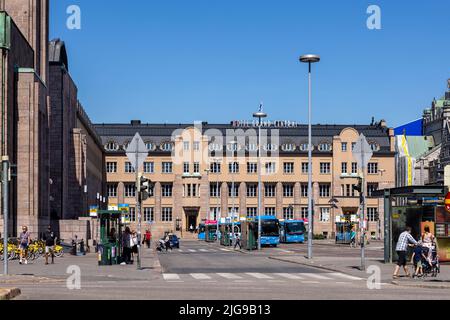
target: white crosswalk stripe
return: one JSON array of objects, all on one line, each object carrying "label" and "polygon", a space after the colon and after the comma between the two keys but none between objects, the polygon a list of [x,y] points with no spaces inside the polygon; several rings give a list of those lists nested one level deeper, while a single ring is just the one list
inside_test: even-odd
[{"label": "white crosswalk stripe", "polygon": [[331,276],[337,277],[350,280],[364,280],[361,278],[352,276],[341,273],[327,273]]},{"label": "white crosswalk stripe", "polygon": [[254,277],[258,279],[273,279],[273,277],[260,273],[245,273],[248,275]]},{"label": "white crosswalk stripe", "polygon": [[179,249],[178,252],[183,252],[183,249]]},{"label": "white crosswalk stripe", "polygon": [[196,252],[196,250],[192,249],[188,249],[189,252]]},{"label": "white crosswalk stripe", "polygon": [[198,251],[203,252],[208,252],[208,250],[206,249],[201,249]]},{"label": "white crosswalk stripe", "polygon": [[208,280],[212,279],[211,277],[205,274],[199,273],[193,273],[189,274],[195,279],[200,280]]},{"label": "white crosswalk stripe", "polygon": [[242,279],[242,277],[235,274],[229,273],[218,273],[216,274],[222,277],[227,279],[234,280]]},{"label": "white crosswalk stripe", "polygon": [[299,273],[298,275],[302,277],[313,278],[313,279],[326,280],[331,280],[331,278],[324,276],[320,274],[308,273]]},{"label": "white crosswalk stripe", "polygon": [[286,273],[278,273],[274,274],[284,278],[295,280],[303,280],[304,278],[298,275]]},{"label": "white crosswalk stripe", "polygon": [[179,280],[180,278],[181,277],[177,274],[163,274],[164,281],[165,280]]}]

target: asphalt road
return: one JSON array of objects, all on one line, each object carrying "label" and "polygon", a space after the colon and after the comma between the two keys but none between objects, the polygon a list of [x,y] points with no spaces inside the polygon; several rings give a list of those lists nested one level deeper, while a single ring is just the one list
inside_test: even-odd
[{"label": "asphalt road", "polygon": [[[180,250],[175,249],[171,252],[158,254],[161,267],[161,272],[150,267],[142,271],[137,271],[135,266],[117,266],[100,269],[95,266],[95,256],[78,262],[82,267],[83,272],[80,290],[69,290],[66,285],[66,276],[63,271],[56,272],[52,277],[52,269],[46,268],[46,277],[57,280],[38,283],[20,283],[22,294],[17,300],[38,299],[49,300],[70,299],[108,300],[112,299],[191,300],[306,300],[312,299],[327,300],[353,299],[360,300],[385,299],[407,299],[411,300],[436,299],[449,299],[450,290],[436,289],[423,289],[399,287],[388,283],[381,284],[381,290],[369,290],[365,276],[357,277],[310,267],[269,259],[268,255],[284,255],[305,249],[301,245],[267,249],[262,252],[251,254],[235,252],[231,249],[196,241],[184,241]],[[64,270],[66,265],[75,263],[69,259],[59,260],[55,270]],[[342,249],[322,248],[317,250],[329,250],[343,253]],[[36,276],[41,267],[36,265],[33,272]]]}]

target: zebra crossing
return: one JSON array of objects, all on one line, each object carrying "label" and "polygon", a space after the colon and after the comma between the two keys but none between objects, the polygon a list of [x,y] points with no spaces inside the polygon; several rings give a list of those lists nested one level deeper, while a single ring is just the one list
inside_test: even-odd
[{"label": "zebra crossing", "polygon": [[188,248],[190,249],[183,248],[185,249],[174,249],[173,253],[174,252],[183,253],[209,253],[228,252],[232,252],[233,250],[221,248],[216,249],[210,248],[205,249],[205,248],[198,249],[194,249]]},{"label": "zebra crossing", "polygon": [[365,280],[365,279],[358,277],[336,272],[322,273],[269,273],[248,272],[244,273],[189,273],[185,274],[169,273],[163,273],[162,275],[164,280],[168,282],[208,281],[231,281],[235,282],[248,281],[276,281],[280,282],[289,281],[297,281],[305,283],[312,283],[333,282],[337,283],[350,282],[355,282]]}]

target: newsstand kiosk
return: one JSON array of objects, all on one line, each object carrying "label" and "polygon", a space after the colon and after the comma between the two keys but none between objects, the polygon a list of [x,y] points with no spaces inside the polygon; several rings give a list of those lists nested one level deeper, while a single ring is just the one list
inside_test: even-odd
[{"label": "newsstand kiosk", "polygon": [[122,259],[122,212],[120,211],[100,210],[98,213],[98,217],[100,229],[100,241],[98,245],[98,262],[100,266],[120,264]]}]

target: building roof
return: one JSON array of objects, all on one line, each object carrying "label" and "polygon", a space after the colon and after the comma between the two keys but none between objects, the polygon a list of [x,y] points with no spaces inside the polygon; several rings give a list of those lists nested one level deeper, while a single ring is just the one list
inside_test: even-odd
[{"label": "building roof", "polygon": [[[157,145],[173,140],[171,135],[179,133],[184,129],[195,126],[192,124],[143,124],[139,121],[132,121],[132,124],[95,124],[94,127],[105,145],[110,142],[115,142],[120,145],[123,145],[130,141],[137,131],[145,142],[151,142]],[[376,143],[380,148],[379,153],[390,153],[390,149],[389,128],[378,125],[313,125],[312,130],[312,141],[315,146],[324,143],[332,144],[334,137],[339,135],[345,128],[353,128],[366,136],[369,142]],[[293,125],[286,127],[271,127],[263,128],[263,130],[268,130],[268,142],[278,141],[280,145],[285,144],[294,144],[298,146],[307,142],[308,130],[308,126],[300,124]],[[227,132],[239,136],[244,136],[248,135],[248,129],[258,129],[251,125],[236,125],[236,123],[224,124],[211,124],[205,122],[194,125],[205,135],[212,137],[220,135],[225,138]],[[274,137],[279,129],[279,141]]]},{"label": "building roof", "polygon": [[59,64],[64,65],[67,70],[69,70],[67,51],[66,50],[64,41],[62,41],[58,38],[59,39],[54,39],[49,42],[49,62],[52,64]]},{"label": "building roof", "polygon": [[417,159],[421,157],[429,151],[433,149],[434,145],[434,140],[432,136],[406,136],[406,138],[408,145],[408,149],[409,153],[412,157]]}]

